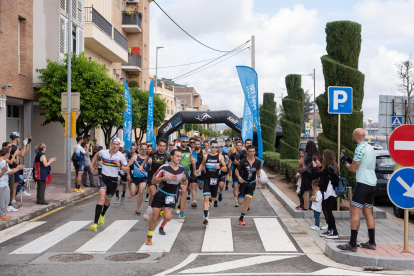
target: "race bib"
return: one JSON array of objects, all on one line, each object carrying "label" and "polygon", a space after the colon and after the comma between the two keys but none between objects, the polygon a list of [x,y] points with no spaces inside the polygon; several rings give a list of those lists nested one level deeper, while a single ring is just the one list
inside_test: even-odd
[{"label": "race bib", "polygon": [[166,196],[165,199],[165,204],[170,204],[175,203],[175,197],[173,196]]},{"label": "race bib", "polygon": [[218,178],[211,178],[210,181],[210,185],[217,185],[218,181]]}]

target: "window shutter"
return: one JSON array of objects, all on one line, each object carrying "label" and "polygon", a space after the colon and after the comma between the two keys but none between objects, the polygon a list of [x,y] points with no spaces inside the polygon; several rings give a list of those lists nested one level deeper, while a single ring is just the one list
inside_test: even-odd
[{"label": "window shutter", "polygon": [[81,23],[82,25],[83,21],[83,6],[82,8],[83,1],[81,0],[75,0],[73,1],[77,1],[77,11],[78,13],[77,18],[80,24]]},{"label": "window shutter", "polygon": [[59,62],[62,63],[64,62],[64,58],[65,58],[64,54],[67,53],[67,26],[68,21],[65,17],[61,15],[60,18],[60,45]]},{"label": "window shutter", "polygon": [[66,1],[68,0],[60,0],[60,7],[62,10],[66,12]]},{"label": "window shutter", "polygon": [[84,50],[84,32],[81,28],[77,27],[76,38],[77,47],[77,51],[76,53],[77,55],[81,54]]},{"label": "window shutter", "polygon": [[77,13],[78,9],[77,8],[77,4],[78,0],[72,0],[72,18],[76,20],[78,19],[77,17]]}]

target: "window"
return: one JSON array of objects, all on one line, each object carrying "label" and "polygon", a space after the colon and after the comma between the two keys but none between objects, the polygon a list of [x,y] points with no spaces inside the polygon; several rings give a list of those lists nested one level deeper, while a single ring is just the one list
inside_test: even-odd
[{"label": "window", "polygon": [[20,110],[19,106],[11,105],[7,105],[7,117],[12,118],[20,118]]},{"label": "window", "polygon": [[18,21],[18,43],[17,47],[18,53],[18,73],[21,74],[25,74],[26,72],[26,25],[26,21],[23,17],[19,16]]}]

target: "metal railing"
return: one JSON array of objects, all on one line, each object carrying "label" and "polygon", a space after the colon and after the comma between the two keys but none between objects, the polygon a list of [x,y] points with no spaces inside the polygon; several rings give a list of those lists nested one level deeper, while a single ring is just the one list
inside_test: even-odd
[{"label": "metal railing", "polygon": [[127,38],[125,38],[115,27],[114,29],[114,40],[123,48],[128,51],[128,42]]},{"label": "metal railing", "polygon": [[141,30],[141,22],[142,18],[139,15],[139,13],[133,13],[129,15],[125,12],[122,12],[122,24],[125,25],[137,25]]},{"label": "metal railing", "polygon": [[85,7],[85,22],[91,22],[93,23],[104,32],[109,36],[112,38],[112,24],[105,19],[97,10],[92,7]]},{"label": "metal railing", "polygon": [[136,66],[140,68],[141,68],[141,56],[137,55],[128,55],[128,63],[122,63],[122,65],[129,66]]}]

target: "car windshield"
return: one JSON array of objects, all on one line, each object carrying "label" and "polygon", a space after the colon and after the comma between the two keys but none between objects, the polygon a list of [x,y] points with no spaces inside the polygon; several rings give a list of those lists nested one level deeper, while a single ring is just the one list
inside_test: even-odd
[{"label": "car windshield", "polygon": [[384,167],[394,167],[396,166],[396,162],[390,157],[392,156],[377,156],[376,161],[376,163],[379,168]]}]

